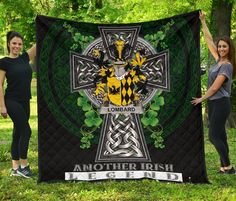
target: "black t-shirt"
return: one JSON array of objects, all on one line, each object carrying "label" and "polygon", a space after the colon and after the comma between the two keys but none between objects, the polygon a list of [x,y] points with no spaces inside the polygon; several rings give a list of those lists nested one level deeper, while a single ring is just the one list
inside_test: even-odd
[{"label": "black t-shirt", "polygon": [[0,60],[0,69],[6,72],[6,75],[7,87],[5,91],[5,98],[8,99],[16,100],[21,101],[29,100],[31,97],[31,89],[32,71],[31,67],[29,63],[29,57],[27,52],[24,52],[23,54],[16,58],[5,57],[1,59]]}]

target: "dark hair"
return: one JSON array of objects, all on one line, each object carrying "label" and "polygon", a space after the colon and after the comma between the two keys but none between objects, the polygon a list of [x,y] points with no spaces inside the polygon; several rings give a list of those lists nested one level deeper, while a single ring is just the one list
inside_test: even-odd
[{"label": "dark hair", "polygon": [[10,31],[8,32],[6,38],[7,36],[7,46],[8,54],[10,52],[9,45],[9,44],[12,39],[12,38],[17,37],[21,39],[22,39],[23,42],[23,38],[18,32],[12,31]]},{"label": "dark hair", "polygon": [[[227,43],[229,46],[229,51],[228,58],[231,63],[233,67],[233,79],[236,75],[236,61],[235,48],[233,40],[229,37],[227,36],[222,37],[218,38],[217,42],[216,43],[217,48],[218,46],[219,41],[223,41]],[[217,51],[219,58],[220,56],[218,52],[218,49]]]}]

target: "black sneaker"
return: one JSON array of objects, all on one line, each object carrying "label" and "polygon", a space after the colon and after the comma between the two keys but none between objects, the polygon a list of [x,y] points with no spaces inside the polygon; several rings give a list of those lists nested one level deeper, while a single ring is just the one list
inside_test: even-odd
[{"label": "black sneaker", "polygon": [[224,170],[220,170],[216,172],[219,174],[225,174],[225,171]]},{"label": "black sneaker", "polygon": [[11,169],[10,177],[11,176],[20,176],[22,175],[18,174],[18,169],[14,170],[15,169]]},{"label": "black sneaker", "polygon": [[232,167],[231,169],[227,170],[224,171],[225,174],[236,174],[236,172],[234,168]]},{"label": "black sneaker", "polygon": [[20,167],[17,171],[18,174],[26,178],[31,178],[32,177],[32,173],[30,169],[29,165],[23,168]]}]

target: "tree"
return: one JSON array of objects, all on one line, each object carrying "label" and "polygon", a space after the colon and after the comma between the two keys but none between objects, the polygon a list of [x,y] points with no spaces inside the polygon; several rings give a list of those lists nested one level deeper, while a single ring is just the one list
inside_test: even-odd
[{"label": "tree", "polygon": [[212,1],[211,18],[211,27],[213,38],[214,38],[225,35],[230,36],[231,30],[231,18],[234,1],[235,0],[214,0]]},{"label": "tree", "polygon": [[101,9],[103,7],[103,3],[102,0],[96,0],[95,5],[96,8]]}]

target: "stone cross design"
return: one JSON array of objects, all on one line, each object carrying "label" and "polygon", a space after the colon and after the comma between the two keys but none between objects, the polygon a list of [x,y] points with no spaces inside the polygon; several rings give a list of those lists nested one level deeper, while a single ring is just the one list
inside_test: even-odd
[{"label": "stone cross design", "polygon": [[[151,161],[142,128],[139,115],[143,113],[142,109],[152,98],[158,89],[161,90],[169,91],[170,86],[169,79],[169,55],[168,50],[158,53],[155,50],[149,43],[142,38],[138,36],[141,26],[123,26],[103,27],[98,27],[100,32],[101,37],[98,38],[91,43],[81,55],[75,52],[70,52],[71,80],[71,92],[77,92],[83,89],[89,100],[100,110],[100,114],[104,115],[102,128],[96,156],[95,162],[109,162],[116,161],[134,162],[138,161],[146,162]],[[98,50],[104,53],[104,58],[115,63],[118,57],[124,61],[129,61],[135,53],[141,51],[145,52],[145,56],[146,60],[140,69],[146,77],[148,81],[146,84],[147,90],[147,94],[140,96],[140,98],[137,105],[130,104],[125,106],[118,106],[111,103],[104,105],[103,98],[95,95],[95,86],[94,81],[101,67],[95,61],[94,50]],[[114,48],[114,43],[119,40],[125,44],[125,48],[120,51]],[[116,79],[124,79],[124,75],[119,75]]]}]

